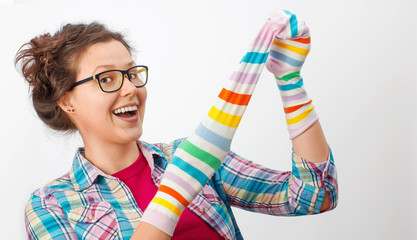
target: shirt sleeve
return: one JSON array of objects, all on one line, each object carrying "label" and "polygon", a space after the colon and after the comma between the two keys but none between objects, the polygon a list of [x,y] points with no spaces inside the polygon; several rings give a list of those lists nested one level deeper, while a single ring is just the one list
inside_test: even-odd
[{"label": "shirt sleeve", "polygon": [[58,205],[53,203],[57,200],[47,196],[46,198],[42,198],[34,194],[33,193],[31,198],[26,205],[25,214],[25,220],[26,230],[28,235],[28,239],[79,239],[74,230],[71,226],[68,220],[62,210]]},{"label": "shirt sleeve", "polygon": [[231,205],[251,211],[274,215],[288,216],[314,214],[319,213],[323,200],[325,192],[329,192],[330,202],[330,207],[327,211],[335,208],[337,204],[338,192],[337,175],[331,150],[328,159],[321,163],[313,163],[301,158],[294,153],[292,155],[292,171],[279,171],[267,168],[243,158],[232,152],[228,154],[223,164],[219,170],[221,180],[226,194]]}]

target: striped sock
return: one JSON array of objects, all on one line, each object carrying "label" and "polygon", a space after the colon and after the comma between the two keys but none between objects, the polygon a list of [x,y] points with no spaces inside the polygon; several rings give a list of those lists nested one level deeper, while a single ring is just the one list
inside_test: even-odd
[{"label": "striped sock", "polygon": [[309,30],[304,21],[298,18],[289,11],[284,10],[285,15],[280,20],[284,22],[285,26],[276,35],[270,50],[270,54],[267,60],[266,65],[267,69],[275,75],[276,81],[282,98],[290,139],[293,139],[301,134],[314,124],[318,119],[313,107],[312,100],[308,97],[303,85],[303,80],[300,74],[300,71],[310,49],[310,37]]},{"label": "striped sock", "polygon": [[273,20],[268,20],[241,61],[237,69],[221,91],[207,116],[190,136],[184,142],[180,144],[166,170],[160,186],[156,195],[151,202],[145,212],[142,220],[151,224],[172,236],[182,212],[199,193],[220,165],[230,150],[231,142],[237,128],[253,92],[268,55],[270,45],[279,26]]}]

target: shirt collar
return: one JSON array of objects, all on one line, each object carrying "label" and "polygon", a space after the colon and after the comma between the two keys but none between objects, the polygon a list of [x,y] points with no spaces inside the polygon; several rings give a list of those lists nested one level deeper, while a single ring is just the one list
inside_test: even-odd
[{"label": "shirt collar", "polygon": [[[77,151],[74,157],[72,169],[70,171],[70,177],[75,191],[82,191],[90,187],[96,181],[99,176],[101,176],[105,178],[116,179],[116,178],[112,176],[105,173],[95,166],[89,161],[85,157],[84,152],[84,148],[82,147],[77,149]],[[155,167],[155,157],[164,157],[163,153],[153,145],[137,140],[137,144],[145,158],[147,160],[152,172],[154,171]]]}]

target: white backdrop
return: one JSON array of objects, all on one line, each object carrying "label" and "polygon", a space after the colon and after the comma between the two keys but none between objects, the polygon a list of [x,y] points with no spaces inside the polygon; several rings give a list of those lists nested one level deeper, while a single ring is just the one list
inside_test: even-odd
[{"label": "white backdrop", "polygon": [[[339,177],[340,200],[337,209],[321,215],[298,217],[276,217],[235,210],[238,223],[246,239],[417,239],[417,180],[416,173],[417,121],[416,106],[417,101],[416,18],[412,16],[417,8],[414,1],[364,1],[360,0],[342,1],[286,1],[282,0],[268,1],[120,1],[116,4],[109,1],[46,1],[20,0],[0,5],[0,28],[2,32],[0,48],[1,78],[1,140],[0,180],[2,184],[0,202],[0,231],[3,239],[25,239],[24,220],[24,206],[32,191],[69,170],[75,148],[81,144],[77,136],[63,136],[47,129],[36,116],[28,96],[28,86],[14,68],[13,59],[19,47],[36,35],[46,32],[55,32],[63,23],[97,20],[125,33],[130,41],[137,49],[137,63],[149,65],[148,101],[142,139],[149,142],[164,142],[189,135],[209,109],[224,81],[228,78],[267,17],[274,9],[289,9],[305,19],[312,32],[312,48],[303,70],[306,88],[315,105],[328,141],[333,150]],[[264,72],[233,143],[232,150],[264,166],[289,171],[291,147],[286,129],[280,98],[272,76]]]}]

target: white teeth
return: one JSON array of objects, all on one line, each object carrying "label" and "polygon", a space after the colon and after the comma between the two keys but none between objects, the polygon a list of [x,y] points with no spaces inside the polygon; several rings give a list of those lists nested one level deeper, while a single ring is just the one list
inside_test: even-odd
[{"label": "white teeth", "polygon": [[131,111],[135,111],[137,110],[137,106],[132,106],[128,107],[125,107],[114,110],[113,113],[116,114],[123,113]]}]

